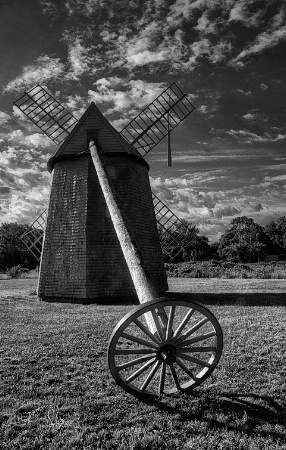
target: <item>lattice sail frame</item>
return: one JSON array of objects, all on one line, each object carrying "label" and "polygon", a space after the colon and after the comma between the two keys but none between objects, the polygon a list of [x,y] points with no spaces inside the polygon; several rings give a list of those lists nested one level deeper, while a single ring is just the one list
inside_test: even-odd
[{"label": "lattice sail frame", "polygon": [[38,85],[26,92],[14,104],[36,125],[55,143],[59,145],[65,140],[77,122],[77,119],[67,110],[50,94],[41,86]]},{"label": "lattice sail frame", "polygon": [[[195,109],[187,95],[183,93],[176,83],[173,83],[165,90],[126,126],[120,132],[121,136],[144,157]],[[13,103],[58,146],[64,141],[77,123],[77,119],[58,102],[55,98],[38,84]],[[157,225],[166,231],[169,239],[161,242],[163,252],[173,259],[182,251],[187,250],[183,231],[186,225],[152,192]],[[42,248],[43,235],[47,211],[46,209],[31,225],[28,231],[21,236],[24,243],[38,261],[40,261]],[[173,232],[180,225],[182,231],[178,234]]]},{"label": "lattice sail frame", "polygon": [[35,220],[30,226],[28,230],[22,235],[20,237],[23,242],[27,248],[33,255],[39,263],[41,257],[42,249],[43,237],[47,215],[47,209],[45,209]]},{"label": "lattice sail frame", "polygon": [[[152,192],[152,196],[155,213],[158,227],[165,231],[165,235],[161,241],[161,245],[163,254],[169,256],[171,260],[175,259],[181,252],[185,253],[189,244],[187,240],[185,232],[187,229],[187,227],[181,219],[177,216]],[[181,231],[177,232],[178,228]]]},{"label": "lattice sail frame", "polygon": [[163,139],[189,115],[195,108],[187,97],[175,83],[173,83],[164,91],[139,114],[126,126],[121,130],[120,134],[144,157]]}]

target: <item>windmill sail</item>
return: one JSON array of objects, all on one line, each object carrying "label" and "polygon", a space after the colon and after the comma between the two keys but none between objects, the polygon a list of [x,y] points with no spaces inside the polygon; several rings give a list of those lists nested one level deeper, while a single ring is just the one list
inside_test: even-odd
[{"label": "windmill sail", "polygon": [[43,88],[38,85],[27,92],[14,103],[32,122],[36,125],[54,142],[59,145],[64,141],[77,122],[77,119],[68,111],[51,95]]},{"label": "windmill sail", "polygon": [[27,248],[33,255],[37,261],[40,261],[41,257],[43,238],[44,231],[47,214],[47,209],[45,209],[35,220],[30,226],[28,230],[20,237],[23,242]]},{"label": "windmill sail", "polygon": [[183,221],[177,216],[153,193],[152,194],[154,207],[158,228],[162,250],[164,255],[168,256],[171,260],[176,258],[180,253],[185,253],[188,246],[188,243],[186,239],[186,230],[187,228]]},{"label": "windmill sail", "polygon": [[[126,126],[119,133],[144,157],[166,136],[177,126],[195,109],[185,93],[183,93],[176,83],[173,83],[165,90]],[[38,85],[25,93],[14,104],[55,143],[59,145],[64,141],[77,123],[77,119],[68,111],[51,95],[41,86]],[[154,209],[159,230],[163,229],[168,237],[161,242],[163,252],[173,258],[181,252],[186,246],[181,232],[184,228],[183,222],[153,193]],[[47,211],[45,210],[33,223],[28,231],[21,237],[25,244],[38,261],[40,261],[44,224]],[[177,233],[178,226],[182,230]]]},{"label": "windmill sail", "polygon": [[174,82],[128,124],[120,133],[132,146],[136,148],[143,157],[148,153],[164,138],[190,114],[195,109],[185,93],[184,94]]}]

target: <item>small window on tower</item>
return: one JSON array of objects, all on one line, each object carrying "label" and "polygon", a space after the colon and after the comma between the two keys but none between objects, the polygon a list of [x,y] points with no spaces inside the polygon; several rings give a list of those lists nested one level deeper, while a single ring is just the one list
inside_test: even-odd
[{"label": "small window on tower", "polygon": [[90,130],[86,130],[87,136],[87,144],[88,146],[91,139],[93,139],[97,145],[98,143],[99,145],[98,134],[98,130],[92,129],[88,129]]},{"label": "small window on tower", "polygon": [[108,174],[110,178],[111,179],[115,179],[116,177],[116,167],[114,166],[107,166],[106,169]]}]

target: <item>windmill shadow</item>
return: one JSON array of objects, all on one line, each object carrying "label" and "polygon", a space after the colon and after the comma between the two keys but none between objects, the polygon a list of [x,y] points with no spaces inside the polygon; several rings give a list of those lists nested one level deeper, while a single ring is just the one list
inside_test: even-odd
[{"label": "windmill shadow", "polygon": [[184,300],[193,301],[200,304],[215,305],[221,305],[262,306],[286,306],[286,293],[217,293],[192,293],[174,292],[170,291],[165,294],[168,298],[176,300]]}]

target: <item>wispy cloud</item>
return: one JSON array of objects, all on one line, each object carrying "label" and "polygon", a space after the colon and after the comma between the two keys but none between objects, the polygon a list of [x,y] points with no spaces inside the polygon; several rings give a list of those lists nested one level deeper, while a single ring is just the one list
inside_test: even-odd
[{"label": "wispy cloud", "polygon": [[37,84],[43,84],[47,82],[55,81],[59,81],[65,70],[64,64],[60,60],[60,58],[54,58],[47,55],[43,55],[36,60],[34,64],[24,67],[21,75],[10,81],[4,88],[4,92],[22,92],[24,89],[29,88]]},{"label": "wispy cloud", "polygon": [[0,126],[6,125],[6,124],[10,122],[11,118],[12,117],[8,114],[2,111],[0,111]]},{"label": "wispy cloud", "polygon": [[255,2],[255,0],[246,1],[244,0],[239,1],[233,2],[233,5],[229,13],[229,22],[238,22],[242,23],[246,27],[258,27],[260,23],[260,18],[265,14],[265,8],[259,8],[253,13],[253,5]]},{"label": "wispy cloud", "polygon": [[[286,38],[286,26],[285,24],[286,8],[284,4],[280,9],[278,13],[274,15],[272,19],[268,25],[266,30],[256,36],[252,43],[248,44],[236,57],[231,60],[231,64],[238,65],[244,65],[247,61],[247,57],[258,54],[260,54],[265,51],[276,46],[281,42],[285,42]],[[255,16],[251,16],[251,20],[255,20]]]},{"label": "wispy cloud", "polygon": [[98,79],[95,84],[97,90],[88,90],[89,101],[94,101],[95,103],[105,105],[105,113],[110,114],[114,112],[118,112],[123,113],[121,120],[132,116],[152,101],[156,97],[160,94],[165,87],[165,83],[149,83],[139,79],[135,80],[123,79],[116,77]]},{"label": "wispy cloud", "polygon": [[[257,143],[266,143],[283,141],[286,137],[286,135],[280,133],[274,136],[267,132],[260,134],[255,133],[248,130],[233,130],[235,129],[225,130],[218,129],[210,131],[215,134],[223,135],[223,134],[231,136],[234,140],[240,143],[248,144]],[[250,115],[246,115],[245,119],[251,119]]]}]

